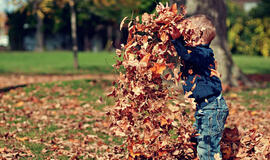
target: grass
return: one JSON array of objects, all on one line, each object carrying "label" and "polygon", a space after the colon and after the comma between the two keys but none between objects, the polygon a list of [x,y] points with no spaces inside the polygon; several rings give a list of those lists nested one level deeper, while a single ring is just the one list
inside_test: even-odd
[{"label": "grass", "polygon": [[241,68],[244,73],[249,74],[270,74],[270,58],[266,58],[259,56],[251,56],[237,55],[233,55],[233,59],[236,64]]},{"label": "grass", "polygon": [[[71,52],[65,51],[52,51],[48,52],[39,53],[27,52],[16,52],[0,53],[0,74],[20,73],[27,74],[100,74],[100,73],[104,74],[115,73],[111,65],[115,63],[115,54],[108,52],[101,52],[97,53],[89,52],[83,52],[79,53],[79,61],[80,69],[76,71],[73,67],[73,56]],[[244,73],[249,74],[270,74],[270,58],[266,58],[257,56],[253,56],[233,55],[233,59],[238,66],[242,69]]]},{"label": "grass", "polygon": [[35,53],[31,52],[20,52],[0,53],[0,74],[18,73],[29,74],[84,74],[88,73],[95,74],[103,73],[108,74],[108,73],[113,73],[112,63],[113,65],[115,61],[113,53],[105,52],[95,53],[91,52],[87,52],[79,53],[79,58],[78,56],[79,61],[80,69],[76,71],[73,67],[73,56],[71,52],[65,51],[54,51],[52,52]]}]

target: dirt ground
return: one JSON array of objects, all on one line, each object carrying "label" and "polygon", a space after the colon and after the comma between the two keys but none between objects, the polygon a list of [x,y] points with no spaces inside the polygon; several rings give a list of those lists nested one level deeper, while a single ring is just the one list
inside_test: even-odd
[{"label": "dirt ground", "polygon": [[[8,88],[11,87],[22,86],[35,83],[43,83],[47,82],[64,81],[75,80],[86,79],[90,79],[101,80],[99,79],[106,80],[113,80],[117,79],[118,75],[109,74],[109,75],[105,74],[93,75],[89,74],[85,75],[24,75],[13,74],[9,75],[0,75],[0,89]],[[270,74],[253,74],[247,76],[252,80],[259,82],[270,82]]]},{"label": "dirt ground", "polygon": [[12,74],[14,75],[0,75],[0,89],[17,86],[28,85],[28,84],[39,83],[49,82],[62,81],[76,80],[85,79],[93,79],[100,80],[98,79],[107,80],[115,80],[117,77],[117,75],[106,75],[102,74],[98,75],[89,75],[91,74],[85,75],[18,75]]}]

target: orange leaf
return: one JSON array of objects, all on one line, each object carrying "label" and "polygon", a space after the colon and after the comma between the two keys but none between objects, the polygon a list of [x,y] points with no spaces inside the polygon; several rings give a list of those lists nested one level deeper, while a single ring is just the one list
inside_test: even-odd
[{"label": "orange leaf", "polygon": [[167,119],[162,116],[161,119],[161,126],[163,126],[169,123],[167,122],[169,121],[165,120]]},{"label": "orange leaf", "polygon": [[172,8],[170,10],[175,14],[179,13],[178,12],[177,8],[177,4],[175,2],[171,7]]},{"label": "orange leaf", "polygon": [[152,73],[158,74],[158,75],[162,74],[165,69],[166,69],[166,65],[164,64],[154,63],[154,66],[151,68],[149,69],[153,72]]},{"label": "orange leaf", "polygon": [[143,57],[140,62],[140,63],[144,63],[148,64],[149,59],[151,55],[151,54],[148,53],[148,54]]},{"label": "orange leaf", "polygon": [[161,156],[167,153],[167,151],[160,151],[159,150],[158,155]]},{"label": "orange leaf", "polygon": [[189,69],[188,72],[189,74],[193,74],[193,70],[191,69]]},{"label": "orange leaf", "polygon": [[[137,156],[140,156],[141,154],[137,152],[135,154],[133,151],[133,143],[132,146],[129,146],[127,147],[129,151],[129,156],[130,154],[129,158],[131,159],[133,159]],[[130,158],[130,156],[131,156],[131,157]]]},{"label": "orange leaf", "polygon": [[217,71],[214,69],[209,69],[211,70],[211,74],[210,77],[215,76],[219,78],[221,77],[221,74]]},{"label": "orange leaf", "polygon": [[196,82],[191,89],[192,92],[196,87]]}]

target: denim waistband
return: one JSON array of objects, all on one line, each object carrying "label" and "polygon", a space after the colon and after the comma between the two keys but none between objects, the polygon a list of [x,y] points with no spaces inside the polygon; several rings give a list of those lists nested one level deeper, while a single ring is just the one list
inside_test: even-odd
[{"label": "denim waistband", "polygon": [[218,104],[219,106],[220,102],[220,101],[223,97],[222,98],[222,93],[220,93],[220,94],[209,97],[211,98],[206,98],[208,102],[205,101],[205,99],[201,101],[197,102],[197,109],[200,109],[207,105],[216,101]]}]

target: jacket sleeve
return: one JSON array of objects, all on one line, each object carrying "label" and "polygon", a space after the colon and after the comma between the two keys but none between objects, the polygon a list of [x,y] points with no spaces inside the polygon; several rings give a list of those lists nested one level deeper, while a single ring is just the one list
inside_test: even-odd
[{"label": "jacket sleeve", "polygon": [[210,52],[213,51],[209,48],[199,47],[192,47],[194,48],[190,50],[193,52],[189,53],[186,47],[184,45],[185,43],[182,37],[178,38],[180,39],[172,40],[172,42],[174,45],[179,56],[185,61],[187,61],[191,63],[200,63],[210,56]]},{"label": "jacket sleeve", "polygon": [[188,55],[188,52],[184,45],[185,44],[183,38],[181,37],[175,40],[172,40],[172,44],[173,43],[176,50],[178,54],[178,56],[180,56],[183,60],[185,56]]}]

